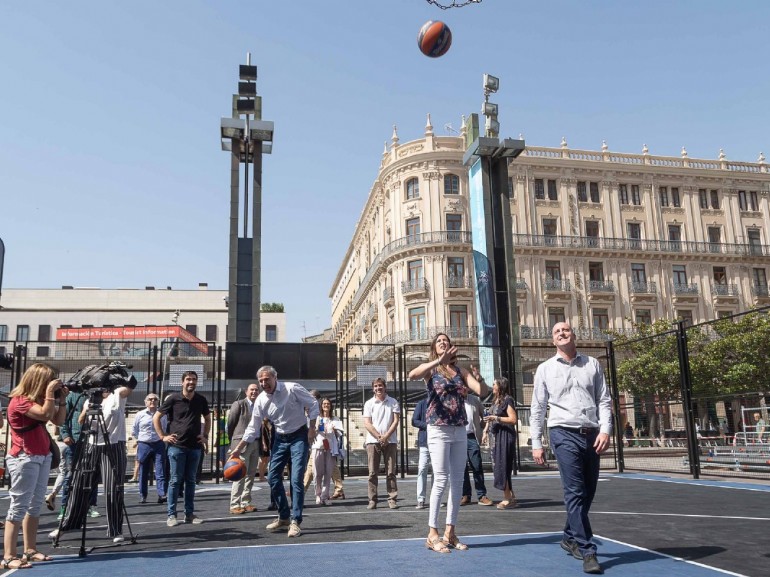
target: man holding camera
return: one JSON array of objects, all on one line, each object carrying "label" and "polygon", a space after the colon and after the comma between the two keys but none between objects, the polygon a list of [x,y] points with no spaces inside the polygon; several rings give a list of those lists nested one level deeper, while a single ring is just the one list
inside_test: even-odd
[{"label": "man holding camera", "polygon": [[[154,415],[153,424],[158,435],[168,446],[167,455],[170,466],[170,480],[167,496],[167,526],[174,527],[178,525],[177,514],[177,501],[182,483],[184,483],[184,495],[185,523],[199,524],[203,521],[194,514],[194,501],[198,466],[202,457],[202,451],[206,444],[211,426],[211,417],[207,399],[196,392],[198,377],[195,371],[185,371],[182,376],[182,391],[169,394]],[[168,434],[163,430],[162,419],[163,415],[167,416],[169,430]],[[201,431],[201,418],[204,423]]]}]

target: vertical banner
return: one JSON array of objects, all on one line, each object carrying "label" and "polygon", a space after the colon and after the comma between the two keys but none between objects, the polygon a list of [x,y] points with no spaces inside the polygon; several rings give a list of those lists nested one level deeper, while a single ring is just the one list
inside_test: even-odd
[{"label": "vertical banner", "polygon": [[476,159],[469,169],[469,189],[471,229],[473,242],[473,254],[476,291],[476,308],[478,320],[479,369],[486,382],[492,382],[495,377],[494,347],[499,345],[496,304],[494,292],[493,275],[488,255],[487,230],[485,203],[484,178],[481,159]]}]

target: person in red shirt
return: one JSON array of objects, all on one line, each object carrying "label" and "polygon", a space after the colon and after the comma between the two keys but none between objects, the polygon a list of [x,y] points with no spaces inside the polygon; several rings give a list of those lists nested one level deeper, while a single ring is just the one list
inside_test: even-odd
[{"label": "person in red shirt", "polygon": [[[10,400],[7,411],[8,424],[11,431],[11,448],[6,460],[10,478],[10,503],[6,519],[4,537],[4,553],[0,568],[5,569],[30,568],[32,562],[49,561],[53,558],[35,550],[40,510],[44,500],[50,473],[52,455],[50,449],[51,440],[45,426],[48,421],[60,426],[64,421],[66,408],[64,402],[68,391],[51,367],[38,363],[29,367],[18,384],[9,394]],[[17,558],[17,545],[19,529],[23,525],[24,552],[21,558]]]}]

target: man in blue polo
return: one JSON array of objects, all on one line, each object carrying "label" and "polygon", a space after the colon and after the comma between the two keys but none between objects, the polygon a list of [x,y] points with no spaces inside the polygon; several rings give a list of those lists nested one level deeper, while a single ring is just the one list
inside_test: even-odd
[{"label": "man in blue polo", "polygon": [[[316,436],[315,422],[319,414],[319,408],[316,399],[303,387],[295,382],[278,382],[276,370],[271,366],[263,366],[257,372],[257,379],[262,391],[256,399],[251,421],[231,454],[236,459],[244,449],[260,435],[263,418],[269,419],[273,424],[275,433],[268,473],[268,480],[271,490],[272,501],[278,504],[279,517],[267,525],[266,530],[276,532],[288,527],[288,537],[299,537],[301,533],[302,513],[305,489],[303,481],[307,464],[309,447]],[[283,471],[290,461],[291,468],[292,505],[290,510],[282,480]]]},{"label": "man in blue polo", "polygon": [[583,561],[583,572],[597,575],[604,572],[597,560],[596,550],[588,514],[597,488],[600,466],[600,455],[608,449],[612,424],[611,401],[602,368],[596,359],[577,352],[574,331],[568,322],[558,322],[552,329],[553,342],[558,352],[538,367],[535,375],[531,407],[530,425],[533,459],[538,464],[544,464],[545,460],[542,442],[543,424],[547,408],[551,447],[556,457],[563,487],[567,516],[561,547],[575,558]]}]

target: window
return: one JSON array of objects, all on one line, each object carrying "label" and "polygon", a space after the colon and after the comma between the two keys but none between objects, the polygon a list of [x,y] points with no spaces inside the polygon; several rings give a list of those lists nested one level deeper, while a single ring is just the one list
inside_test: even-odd
[{"label": "window", "polygon": [[456,279],[463,279],[465,275],[464,264],[464,258],[460,257],[448,257],[447,261],[448,273],[448,277]]},{"label": "window", "polygon": [[671,190],[671,196],[672,206],[675,207],[680,207],[681,205],[680,196],[678,187],[672,187]]},{"label": "window", "polygon": [[588,197],[586,183],[585,181],[577,181],[577,194],[579,202],[588,202]]},{"label": "window", "polygon": [[407,237],[410,237],[410,240],[417,240],[416,238],[420,233],[420,218],[418,217],[406,219],[406,233]]},{"label": "window", "polygon": [[589,262],[589,280],[591,281],[604,282],[603,267],[603,262]]},{"label": "window", "polygon": [[668,188],[663,186],[659,187],[659,202],[662,207],[668,207],[669,205]]},{"label": "window", "polygon": [[277,325],[265,325],[266,333],[265,338],[266,342],[277,342]]},{"label": "window", "polygon": [[218,329],[217,325],[206,325],[205,334],[205,341],[217,341],[218,333]]},{"label": "window", "polygon": [[677,251],[681,251],[681,225],[668,224],[668,229],[669,249]]},{"label": "window", "polygon": [[641,205],[641,199],[639,185],[632,185],[631,187],[632,199],[632,204],[637,206]]},{"label": "window", "polygon": [[726,268],[722,266],[714,266],[712,270],[712,274],[713,278],[715,284],[726,285],[727,281]]},{"label": "window", "polygon": [[548,199],[554,201],[558,200],[556,182],[557,181],[549,179],[548,182]]},{"label": "window", "polygon": [[709,251],[712,252],[720,252],[721,248],[721,227],[708,227]]},{"label": "window", "polygon": [[8,326],[6,325],[0,325],[0,341],[6,341],[8,336]]},{"label": "window", "polygon": [[684,286],[688,284],[687,281],[686,269],[685,265],[673,265],[672,268],[674,284],[680,286]]},{"label": "window", "polygon": [[629,247],[635,249],[641,249],[641,223],[628,222],[627,225],[627,235],[630,240]]},{"label": "window", "polygon": [[406,183],[406,200],[414,199],[419,197],[419,182],[417,178],[410,178]]},{"label": "window", "polygon": [[738,190],[739,207],[741,211],[751,210],[752,211],[758,211],[758,202],[757,191],[752,191],[748,192],[744,190]]},{"label": "window", "polygon": [[452,174],[446,174],[444,177],[444,194],[459,194],[459,176]]},{"label": "window", "polygon": [[548,315],[549,319],[548,323],[548,327],[551,328],[556,324],[561,322],[565,322],[566,318],[565,313],[563,307],[548,307]]},{"label": "window", "polygon": [[449,312],[450,338],[467,338],[468,329],[467,322],[468,317],[467,306],[463,305],[449,305]]},{"label": "window", "polygon": [[726,310],[718,310],[717,313],[717,318],[722,319],[729,318],[734,314],[730,311]]},{"label": "window", "polygon": [[48,346],[37,346],[36,349],[36,356],[39,357],[46,357],[50,356],[50,347]]},{"label": "window", "polygon": [[590,182],[590,196],[591,202],[598,203],[600,202],[600,197],[598,183],[596,182]]},{"label": "window", "polygon": [[412,260],[407,263],[408,273],[408,278],[412,286],[416,287],[418,282],[423,278],[423,262],[420,258],[416,260]]},{"label": "window", "polygon": [[750,249],[750,254],[755,255],[763,255],[763,248],[761,243],[760,232],[758,229],[747,229],[747,234],[748,242]]},{"label": "window", "polygon": [[642,324],[647,325],[652,325],[651,310],[649,309],[637,309],[635,312],[635,322],[640,325]]},{"label": "window", "polygon": [[[51,341],[51,325],[38,325],[38,341]],[[46,354],[41,356],[47,356]]]},{"label": "window", "polygon": [[30,331],[28,325],[17,325],[16,334],[16,341],[28,341],[30,336]]},{"label": "window", "polygon": [[689,326],[693,325],[693,311],[689,309],[684,309],[680,310],[677,310],[677,317],[684,321],[684,326]]},{"label": "window", "polygon": [[711,208],[714,209],[720,209],[718,190],[711,190],[710,193]]},{"label": "window", "polygon": [[754,285],[756,289],[762,287],[765,291],[765,295],[767,295],[767,290],[768,286],[766,272],[764,268],[753,268],[753,275]]},{"label": "window", "polygon": [[507,181],[508,193],[510,200],[514,200],[515,197],[514,192],[513,178],[512,177],[508,177]]},{"label": "window", "polygon": [[749,194],[749,206],[750,210],[754,211],[758,211],[759,209],[757,191],[750,191]]},{"label": "window", "polygon": [[707,209],[708,207],[708,199],[707,190],[705,189],[699,189],[699,207],[702,209]]},{"label": "window", "polygon": [[196,325],[185,325],[185,330],[186,330],[193,336],[197,337],[198,333],[198,326]]},{"label": "window", "polygon": [[738,190],[739,210],[744,211],[748,210],[747,198],[746,191],[744,190]]},{"label": "window", "polygon": [[560,261],[546,261],[545,264],[546,279],[553,281],[561,281],[560,266]]},{"label": "window", "polygon": [[588,239],[587,246],[598,246],[599,242],[598,240],[599,234],[599,221],[590,220],[585,222],[585,234]]},{"label": "window", "polygon": [[410,340],[419,340],[427,338],[426,325],[425,307],[417,307],[415,308],[409,309]]},{"label": "window", "polygon": [[543,179],[534,179],[535,199],[537,200],[541,200],[545,199],[544,184]]},{"label": "window", "polygon": [[461,242],[461,236],[458,232],[462,230],[462,216],[459,214],[446,214],[446,230],[450,232],[448,232],[448,242]]},{"label": "window", "polygon": [[632,281],[634,283],[647,284],[645,265],[642,263],[631,263]]},{"label": "window", "polygon": [[623,205],[628,205],[628,192],[626,184],[620,184],[618,185],[620,204]]},{"label": "window", "polygon": [[[557,223],[556,219],[550,218],[545,218],[542,220],[543,232],[544,236],[556,236],[557,232]],[[552,244],[554,243],[553,239],[546,239],[546,244]]]},{"label": "window", "polygon": [[593,327],[600,330],[605,330],[609,329],[609,322],[608,309],[601,308],[603,309],[593,309],[592,313],[593,323]]}]

